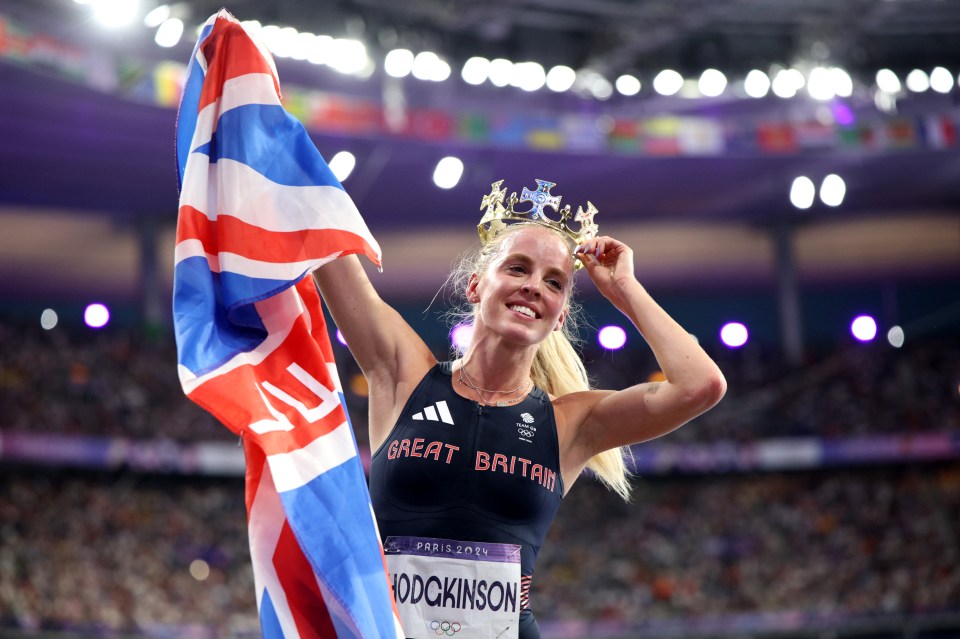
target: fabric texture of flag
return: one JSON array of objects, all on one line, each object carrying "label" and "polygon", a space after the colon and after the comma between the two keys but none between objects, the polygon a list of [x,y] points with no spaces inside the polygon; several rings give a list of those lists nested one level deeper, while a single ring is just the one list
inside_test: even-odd
[{"label": "fabric texture of flag", "polygon": [[181,385],[186,395],[242,437],[247,464],[246,493],[250,545],[263,637],[402,637],[356,442],[347,415],[317,289],[310,272],[343,254],[363,254],[379,265],[379,249],[348,195],[331,172],[300,123],[282,108],[277,72],[269,52],[225,10],[207,20],[196,45],[185,82],[177,122],[177,155],[180,195],[175,262],[173,310]]}]

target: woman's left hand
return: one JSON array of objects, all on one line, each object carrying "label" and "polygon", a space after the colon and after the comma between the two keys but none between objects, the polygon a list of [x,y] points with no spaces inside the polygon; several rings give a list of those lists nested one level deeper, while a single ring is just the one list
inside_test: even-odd
[{"label": "woman's left hand", "polygon": [[580,260],[591,279],[601,293],[616,306],[623,310],[626,303],[624,293],[627,286],[636,282],[632,249],[624,243],[609,236],[599,236],[588,241],[577,247],[575,254]]}]

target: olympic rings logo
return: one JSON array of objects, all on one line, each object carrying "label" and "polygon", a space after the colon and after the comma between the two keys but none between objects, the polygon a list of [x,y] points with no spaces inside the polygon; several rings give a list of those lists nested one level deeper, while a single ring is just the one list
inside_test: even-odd
[{"label": "olympic rings logo", "polygon": [[458,622],[440,621],[434,620],[430,622],[430,628],[434,631],[436,635],[443,635],[452,636],[460,632],[462,625]]},{"label": "olympic rings logo", "polygon": [[530,430],[525,428],[518,428],[518,434],[525,437],[532,437],[534,433]]}]

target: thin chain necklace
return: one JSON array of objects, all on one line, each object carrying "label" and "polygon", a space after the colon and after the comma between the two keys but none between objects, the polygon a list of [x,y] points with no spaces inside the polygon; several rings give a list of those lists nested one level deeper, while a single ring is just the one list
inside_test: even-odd
[{"label": "thin chain necklace", "polygon": [[[483,393],[500,394],[514,394],[532,384],[532,380],[528,380],[516,388],[507,390],[502,390],[484,389],[479,387],[472,382],[466,374],[464,366],[462,362],[458,372],[458,379],[461,384],[474,390],[478,396],[484,403],[489,405],[494,403],[485,397]],[[496,400],[495,405],[501,407],[519,402],[527,392],[523,392],[517,397],[505,400]]]}]

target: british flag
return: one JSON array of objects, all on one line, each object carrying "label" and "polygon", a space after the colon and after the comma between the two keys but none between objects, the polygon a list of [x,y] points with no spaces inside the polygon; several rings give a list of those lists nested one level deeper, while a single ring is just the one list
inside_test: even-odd
[{"label": "british flag", "polygon": [[173,310],[181,385],[186,395],[242,437],[247,464],[246,493],[250,545],[263,637],[403,637],[390,590],[364,474],[346,412],[318,292],[310,272],[338,256],[360,253],[380,265],[379,249],[348,195],[331,172],[300,123],[282,108],[277,70],[269,53],[230,13],[222,11],[208,19],[197,42],[188,71],[177,121],[177,154],[180,194],[175,261]]}]

